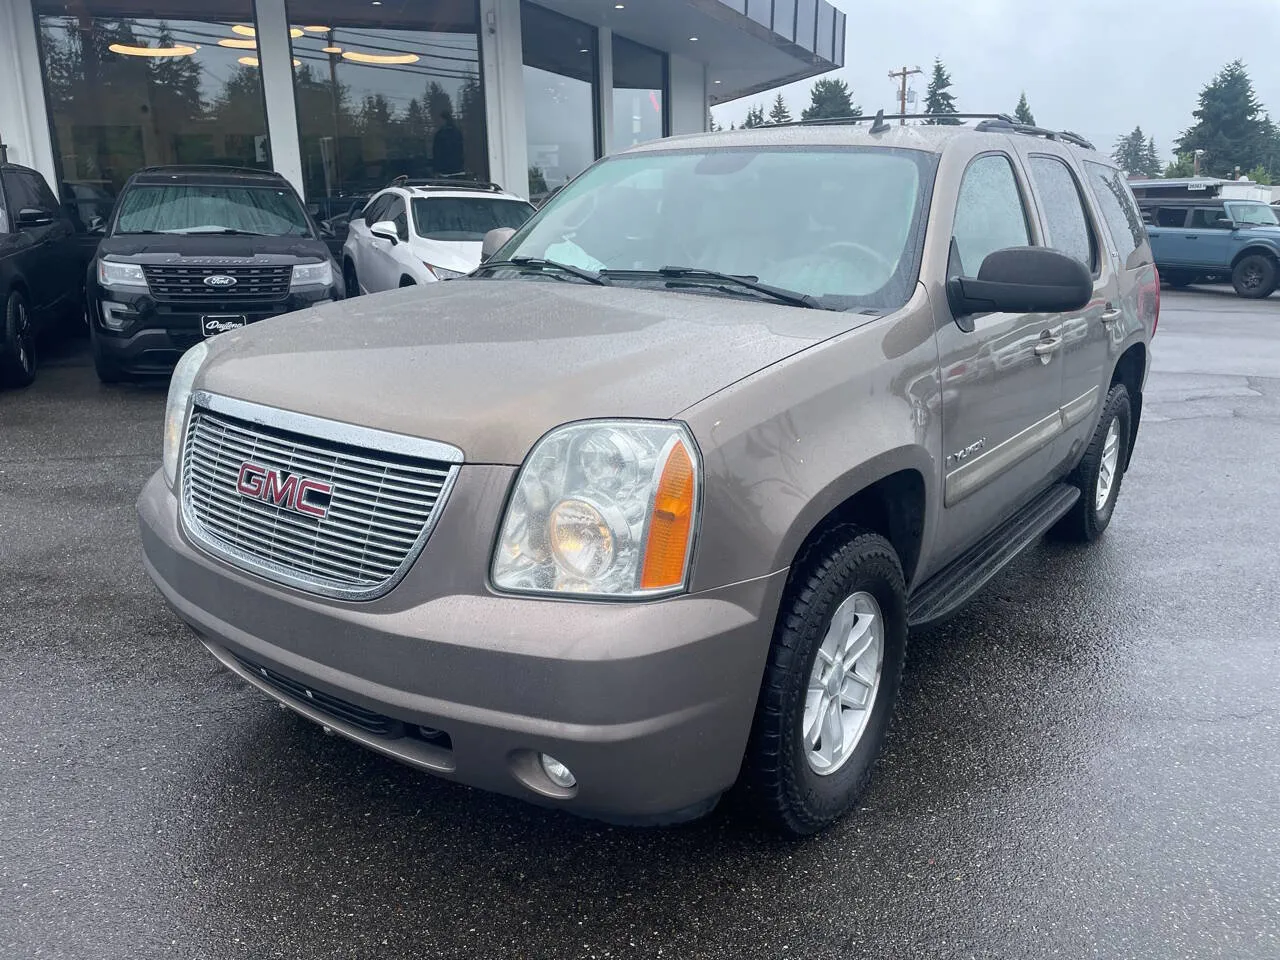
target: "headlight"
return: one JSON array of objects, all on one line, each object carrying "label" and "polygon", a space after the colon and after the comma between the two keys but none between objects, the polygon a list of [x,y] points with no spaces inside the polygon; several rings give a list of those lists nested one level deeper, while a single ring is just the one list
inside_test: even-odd
[{"label": "headlight", "polygon": [[176,366],[170,383],[165,415],[162,463],[166,479],[171,489],[175,487],[179,459],[187,413],[194,380],[208,353],[208,343],[203,341],[186,351]]},{"label": "headlight", "polygon": [[609,597],[646,597],[678,591],[686,586],[699,506],[700,466],[693,438],[682,424],[639,421],[597,421],[568,425],[552,431],[534,447],[521,470],[503,523],[492,564],[492,578],[495,588],[514,592],[570,594]]},{"label": "headlight", "polygon": [[333,283],[333,272],[328,261],[318,263],[312,264],[300,264],[293,266],[291,284],[293,287],[318,285],[327,286]]},{"label": "headlight", "polygon": [[438,280],[444,281],[460,277],[465,275],[463,272],[451,270],[431,264],[431,263],[424,261],[424,264],[432,275]]},{"label": "headlight", "polygon": [[105,288],[122,287],[144,287],[148,286],[141,264],[122,263],[99,259],[97,263],[97,273],[98,283]]}]

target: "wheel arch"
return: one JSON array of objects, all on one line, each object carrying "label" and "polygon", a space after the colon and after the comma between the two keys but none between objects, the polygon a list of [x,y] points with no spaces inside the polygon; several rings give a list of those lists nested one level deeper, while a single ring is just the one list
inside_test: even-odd
[{"label": "wheel arch", "polygon": [[1249,256],[1256,255],[1264,255],[1280,266],[1280,250],[1273,246],[1263,243],[1254,243],[1242,249],[1233,259],[1230,266],[1233,271],[1242,260]]},{"label": "wheel arch", "polygon": [[1143,403],[1142,392],[1147,368],[1148,356],[1147,346],[1139,341],[1129,346],[1118,359],[1108,387],[1108,391],[1117,384],[1124,384],[1129,395],[1132,416],[1130,434],[1125,455],[1124,470],[1128,469],[1136,442]]}]

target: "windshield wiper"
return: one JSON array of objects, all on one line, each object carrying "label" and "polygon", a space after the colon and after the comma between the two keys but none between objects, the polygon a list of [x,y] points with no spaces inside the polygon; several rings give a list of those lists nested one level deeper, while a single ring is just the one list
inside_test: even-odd
[{"label": "windshield wiper", "polygon": [[677,285],[732,287],[750,291],[790,305],[813,309],[825,309],[816,298],[808,294],[762,283],[754,276],[729,274],[695,267],[665,266],[655,271],[639,270],[603,271],[610,276],[632,275],[637,276],[658,276],[673,282]]},{"label": "windshield wiper", "polygon": [[477,271],[501,267],[512,267],[539,270],[552,270],[571,275],[590,283],[597,285],[609,285],[609,281],[600,273],[565,263],[546,259],[527,257],[514,257],[509,260],[497,261],[491,261],[481,264]]},{"label": "windshield wiper", "polygon": [[195,228],[187,230],[172,231],[181,235],[193,236],[210,235],[224,235],[257,236],[261,237],[268,236],[278,236],[280,235],[251,231],[241,230],[234,228],[218,228],[214,229]]}]

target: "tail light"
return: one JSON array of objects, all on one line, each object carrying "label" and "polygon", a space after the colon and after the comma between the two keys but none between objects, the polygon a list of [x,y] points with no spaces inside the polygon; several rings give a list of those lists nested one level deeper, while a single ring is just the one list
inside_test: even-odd
[{"label": "tail light", "polygon": [[1154,276],[1154,314],[1151,333],[1154,335],[1158,326],[1160,314],[1161,288],[1161,283],[1158,269],[1153,265],[1152,269]]}]

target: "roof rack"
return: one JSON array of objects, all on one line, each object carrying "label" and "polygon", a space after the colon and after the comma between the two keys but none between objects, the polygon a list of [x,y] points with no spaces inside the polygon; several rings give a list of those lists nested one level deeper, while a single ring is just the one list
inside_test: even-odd
[{"label": "roof rack", "polygon": [[283,179],[282,175],[273,170],[230,165],[208,164],[170,164],[143,167],[138,173],[226,173],[246,175],[253,175]]},{"label": "roof rack", "polygon": [[395,187],[426,187],[482,190],[492,192],[504,192],[502,187],[495,182],[474,180],[465,178],[438,177],[432,178],[413,178],[406,175],[402,175],[393,179],[388,186]]},{"label": "roof rack", "polygon": [[975,129],[982,132],[1013,132],[1022,134],[1042,137],[1048,139],[1067,143],[1090,150],[1097,149],[1091,142],[1079,135],[1069,131],[1054,131],[1029,124],[1020,123],[1006,118],[1001,118],[980,123]]},{"label": "roof rack", "polygon": [[1007,114],[988,114],[968,113],[946,114],[885,114],[881,111],[874,115],[868,115],[804,120],[781,124],[767,124],[763,126],[801,126],[852,125],[862,123],[875,123],[874,132],[881,132],[880,127],[888,121],[956,121],[975,120],[980,121],[972,129],[977,132],[996,132],[1015,133],[1037,136],[1074,145],[1090,150],[1096,150],[1095,145],[1083,137],[1070,131],[1054,131],[1029,124],[1020,123]]}]

